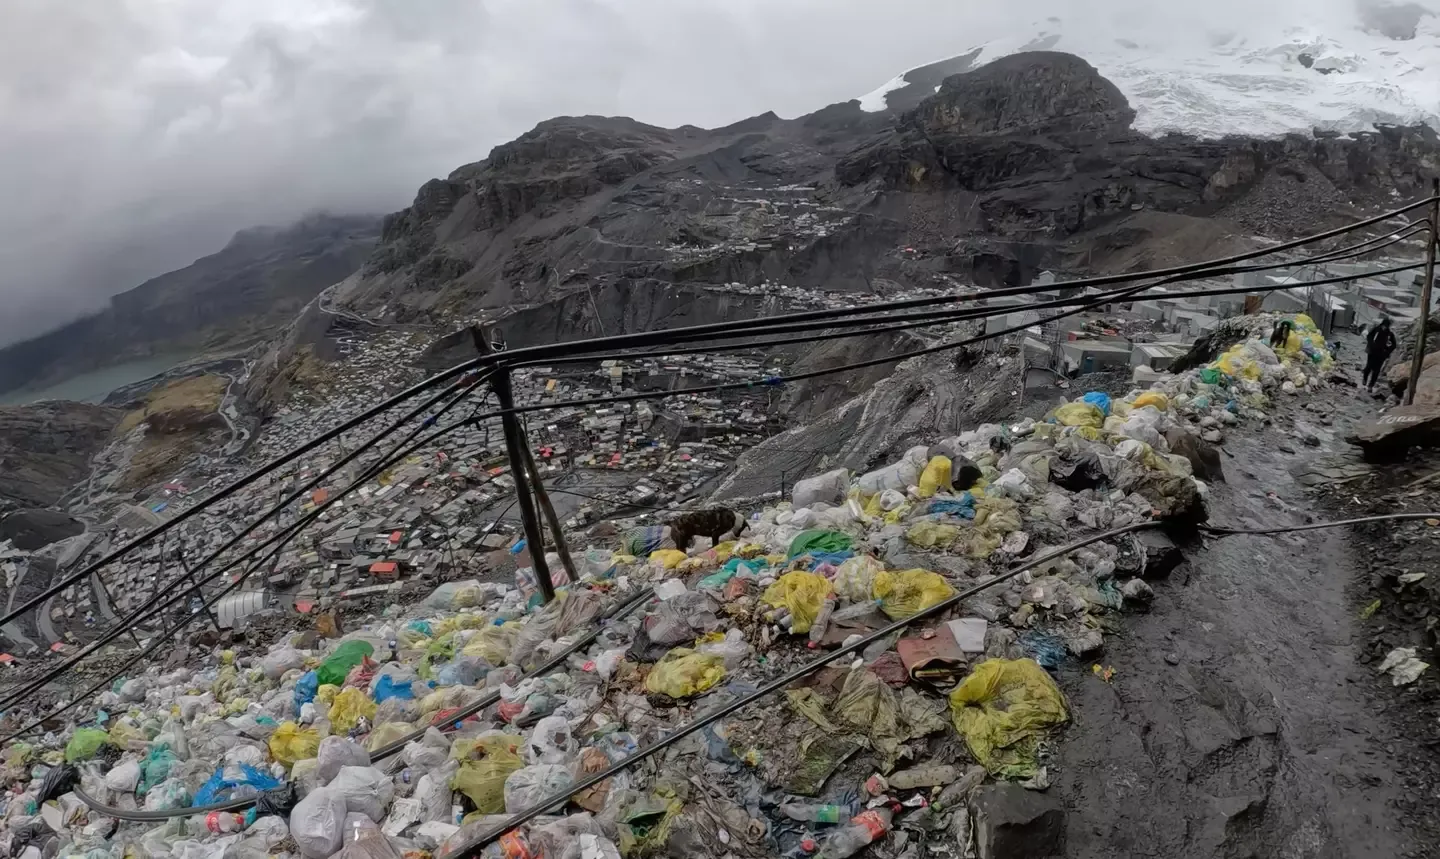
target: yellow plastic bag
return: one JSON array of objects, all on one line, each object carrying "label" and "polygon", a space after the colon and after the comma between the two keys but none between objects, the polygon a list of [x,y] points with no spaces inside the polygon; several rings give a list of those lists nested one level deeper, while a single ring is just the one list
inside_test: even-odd
[{"label": "yellow plastic bag", "polygon": [[149,740],[144,731],[127,718],[116,719],[109,731],[109,744],[123,750],[138,751],[144,751]]},{"label": "yellow plastic bag", "polygon": [[505,812],[504,795],[505,781],[510,775],[523,767],[518,744],[524,738],[514,737],[515,743],[481,741],[476,743],[473,754],[479,755],[478,759],[467,758],[462,760],[451,782],[451,788],[464,794],[475,804],[476,811],[486,814],[501,814]]},{"label": "yellow plastic bag", "polygon": [[911,569],[897,572],[883,571],[874,576],[873,596],[881,601],[881,610],[893,620],[910,617],[947,599],[957,593],[949,583],[936,573],[921,569]]},{"label": "yellow plastic bag", "polygon": [[934,548],[947,546],[954,541],[960,532],[959,527],[926,519],[916,523],[906,533],[906,540],[914,545],[926,548]]},{"label": "yellow plastic bag", "polygon": [[993,776],[1028,779],[1036,774],[1038,767],[1036,755],[1042,732],[1052,726],[1062,724],[1068,717],[1063,696],[1052,679],[1039,664],[1030,659],[1007,660],[988,659],[978,665],[950,695],[952,721],[973,755]]},{"label": "yellow plastic bag", "polygon": [[802,571],[793,571],[783,575],[773,584],[768,587],[762,596],[762,601],[770,606],[789,608],[792,618],[791,631],[796,634],[807,633],[822,607],[825,599],[833,592],[830,581],[823,576]]},{"label": "yellow plastic bag", "polygon": [[1167,411],[1169,407],[1169,400],[1166,395],[1157,391],[1147,391],[1136,397],[1132,404],[1132,408],[1141,408],[1145,406],[1152,406],[1161,411]]},{"label": "yellow plastic bag", "polygon": [[365,743],[367,751],[373,752],[400,739],[415,730],[415,726],[402,722],[386,722],[374,728],[366,738]]},{"label": "yellow plastic bag", "polygon": [[930,498],[942,490],[948,492],[952,491],[952,461],[947,456],[937,455],[930,459],[921,475],[918,486],[918,495],[922,498]]},{"label": "yellow plastic bag", "polygon": [[272,756],[278,761],[287,767],[293,766],[297,761],[316,757],[320,740],[318,733],[312,729],[303,729],[293,721],[287,721],[280,724],[268,739],[268,747]]},{"label": "yellow plastic bag", "polygon": [[1059,424],[1066,426],[1084,426],[1098,429],[1103,426],[1105,415],[1099,407],[1089,403],[1079,402],[1071,402],[1058,407],[1053,414]]},{"label": "yellow plastic bag", "polygon": [[324,684],[319,686],[314,700],[318,703],[332,704],[339,694],[341,688],[337,685],[329,684]]},{"label": "yellow plastic bag", "polygon": [[521,624],[511,621],[498,626],[492,624],[481,628],[467,641],[461,652],[464,655],[480,657],[496,667],[504,666],[507,662]]},{"label": "yellow plastic bag", "polygon": [[1246,356],[1244,349],[1245,344],[1241,343],[1234,346],[1221,355],[1219,359],[1211,366],[1221,372],[1234,378],[1242,378],[1253,381],[1260,378],[1261,372],[1259,365],[1252,359]]},{"label": "yellow plastic bag", "polygon": [[660,563],[665,570],[672,570],[687,559],[687,553],[674,549],[662,549],[651,553],[648,560],[652,563]]},{"label": "yellow plastic bag", "polygon": [[723,657],[716,655],[699,653],[688,648],[676,648],[665,654],[646,677],[645,687],[648,692],[663,694],[676,699],[693,696],[710,689],[724,677]]},{"label": "yellow plastic bag", "polygon": [[347,687],[338,693],[330,707],[328,717],[336,733],[347,733],[354,728],[361,718],[373,720],[376,710],[376,704],[363,691],[353,687]]},{"label": "yellow plastic bag", "polygon": [[839,567],[833,580],[833,587],[839,597],[852,602],[861,602],[873,599],[873,592],[876,576],[885,570],[884,564],[873,556],[862,554],[845,560]]}]

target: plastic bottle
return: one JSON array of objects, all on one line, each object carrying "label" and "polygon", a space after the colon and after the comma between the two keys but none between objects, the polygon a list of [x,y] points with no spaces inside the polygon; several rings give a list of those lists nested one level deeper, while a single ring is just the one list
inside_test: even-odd
[{"label": "plastic bottle", "polygon": [[865,847],[885,834],[890,828],[893,815],[890,809],[882,807],[865,811],[851,819],[848,825],[834,832],[826,841],[819,854],[820,859],[845,859],[856,854]]},{"label": "plastic bottle", "polygon": [[850,818],[849,808],[840,805],[796,802],[782,804],[779,808],[780,812],[790,819],[805,822],[830,823],[840,823]]},{"label": "plastic bottle", "polygon": [[211,833],[220,834],[227,834],[241,830],[244,826],[244,819],[242,815],[232,812],[210,812],[206,817],[206,826]]},{"label": "plastic bottle", "polygon": [[835,600],[828,597],[823,603],[816,617],[810,628],[808,635],[810,642],[817,644],[823,639],[836,605]]},{"label": "plastic bottle", "polygon": [[876,610],[881,604],[881,600],[870,600],[860,602],[843,609],[836,610],[830,617],[830,621],[845,621],[865,616]]},{"label": "plastic bottle", "polygon": [[952,765],[932,764],[893,773],[886,779],[892,788],[903,790],[944,785],[955,782],[961,774],[958,768]]}]

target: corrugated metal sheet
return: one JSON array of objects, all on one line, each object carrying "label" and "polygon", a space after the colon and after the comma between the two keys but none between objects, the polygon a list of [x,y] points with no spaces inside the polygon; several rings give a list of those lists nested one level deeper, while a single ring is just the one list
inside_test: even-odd
[{"label": "corrugated metal sheet", "polygon": [[215,609],[219,625],[223,628],[235,628],[243,625],[246,617],[264,609],[267,605],[268,600],[266,591],[245,590],[237,592],[224,597],[216,604]]}]

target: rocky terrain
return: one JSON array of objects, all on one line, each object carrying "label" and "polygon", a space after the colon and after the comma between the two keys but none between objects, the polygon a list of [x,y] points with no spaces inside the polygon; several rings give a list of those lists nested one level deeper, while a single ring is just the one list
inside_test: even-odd
[{"label": "rocky terrain", "polygon": [[115,296],[106,310],[33,339],[0,348],[0,393],[22,388],[40,388],[110,364],[147,356],[233,350],[270,337],[275,326],[287,323],[319,292],[356,271],[375,245],[379,226],[375,218],[319,215],[285,228],[259,228],[238,232],[223,250]]},{"label": "rocky terrain", "polygon": [[88,476],[90,458],[104,447],[124,413],[118,409],[79,403],[55,401],[20,407],[0,407],[0,510],[13,507],[46,506],[56,503],[67,489]]},{"label": "rocky terrain", "polygon": [[380,244],[362,271],[337,290],[336,301],[358,313],[392,321],[437,321],[490,308],[543,305],[574,292],[625,284],[646,285],[626,304],[626,315],[649,320],[643,301],[655,286],[776,282],[836,290],[873,291],[924,285],[1024,283],[1045,267],[1101,266],[1122,250],[1127,268],[1145,264],[1145,247],[1187,230],[1201,254],[1246,232],[1279,236],[1311,231],[1421,190],[1426,169],[1434,168],[1440,143],[1433,129],[1383,126],[1364,133],[1204,140],[1178,135],[1152,138],[1132,130],[1135,112],[1119,89],[1078,56],[1040,51],[1008,56],[970,72],[947,77],[934,93],[906,111],[865,112],[855,100],[788,121],[767,113],[721,129],[661,129],[626,118],[566,117],[548,121],[482,160],[422,186],[412,206],[386,218]]}]

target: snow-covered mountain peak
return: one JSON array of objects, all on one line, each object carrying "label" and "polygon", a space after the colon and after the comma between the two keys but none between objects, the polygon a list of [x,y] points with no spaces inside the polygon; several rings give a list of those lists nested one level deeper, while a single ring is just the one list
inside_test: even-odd
[{"label": "snow-covered mountain peak", "polygon": [[1424,124],[1440,127],[1440,11],[1413,4],[1389,4],[1368,0],[1351,14],[1304,25],[1256,24],[1246,29],[1182,25],[1157,19],[1120,21],[1106,16],[1047,17],[1022,25],[997,25],[957,56],[908,71],[860,99],[865,110],[907,109],[937,89],[942,79],[1017,52],[1043,50],[1065,51],[1083,57],[1120,88],[1137,112],[1136,129],[1149,134],[1180,132],[1209,137],[1237,134],[1262,137],[1317,128],[1340,131],[1369,129],[1373,123]]}]

